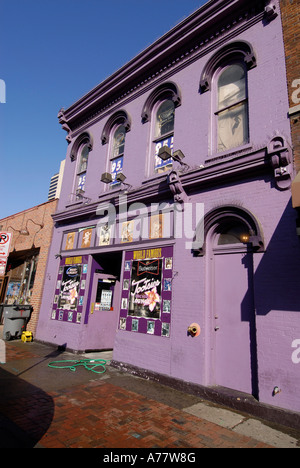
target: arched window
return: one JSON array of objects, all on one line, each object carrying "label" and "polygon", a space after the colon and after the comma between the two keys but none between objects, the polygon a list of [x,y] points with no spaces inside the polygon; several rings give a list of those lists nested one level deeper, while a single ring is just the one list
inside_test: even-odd
[{"label": "arched window", "polygon": [[88,132],[84,132],[76,139],[72,147],[70,155],[71,161],[76,161],[75,184],[74,190],[76,194],[80,194],[86,190],[86,177],[88,164],[89,154],[92,149],[93,145],[93,141],[91,136]]},{"label": "arched window", "polygon": [[87,170],[89,153],[89,148],[87,144],[83,144],[79,152],[80,155],[79,160],[77,174],[77,190],[80,190],[85,191],[86,174]]},{"label": "arched window", "polygon": [[162,173],[172,168],[172,158],[165,160],[161,159],[158,155],[160,149],[164,146],[169,147],[172,153],[173,148],[175,121],[175,111],[178,106],[181,105],[181,96],[178,88],[172,81],[161,85],[152,92],[145,103],[142,114],[142,119],[143,123],[151,121],[150,138],[150,150],[148,160],[148,164],[147,175]]},{"label": "arched window", "polygon": [[113,132],[113,136],[111,148],[110,161],[110,172],[112,176],[113,181],[112,182],[113,185],[117,184],[116,178],[117,174],[123,170],[123,161],[125,146],[126,130],[124,125],[119,125]]},{"label": "arched window", "polygon": [[218,152],[225,151],[229,149],[244,145],[249,142],[248,119],[248,106],[247,83],[246,71],[244,65],[240,63],[237,63],[224,67],[218,77],[217,84],[217,109],[215,113],[217,120],[217,148]]},{"label": "arched window", "polygon": [[154,167],[155,173],[159,173],[164,172],[172,168],[172,157],[164,161],[158,156],[159,150],[164,146],[168,146],[172,152],[173,148],[174,133],[175,113],[175,106],[172,100],[169,99],[164,101],[159,105],[158,109],[155,114],[155,126],[154,139],[153,141],[155,145],[155,162]]},{"label": "arched window", "polygon": [[127,112],[123,110],[121,110],[111,116],[104,126],[101,138],[103,145],[108,144],[108,155],[106,169],[111,175],[112,180],[111,185],[117,185],[121,182],[116,181],[117,174],[123,172],[123,164],[125,148],[126,134],[131,130],[131,119]]},{"label": "arched window", "polygon": [[224,151],[241,146],[249,141],[248,87],[248,74],[250,70],[256,67],[256,58],[254,50],[251,44],[245,41],[234,41],[221,48],[214,54],[211,57],[203,68],[200,80],[200,94],[210,91],[213,93],[212,99],[213,107],[212,112],[211,141],[211,149],[212,153]]}]

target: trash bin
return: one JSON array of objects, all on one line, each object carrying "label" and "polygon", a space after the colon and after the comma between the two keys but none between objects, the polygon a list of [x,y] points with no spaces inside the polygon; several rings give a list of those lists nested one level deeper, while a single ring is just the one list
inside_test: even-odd
[{"label": "trash bin", "polygon": [[4,320],[3,335],[3,339],[7,341],[13,338],[21,338],[22,332],[26,330],[26,326],[30,319],[33,308],[31,305],[9,305],[3,304],[3,314]]}]

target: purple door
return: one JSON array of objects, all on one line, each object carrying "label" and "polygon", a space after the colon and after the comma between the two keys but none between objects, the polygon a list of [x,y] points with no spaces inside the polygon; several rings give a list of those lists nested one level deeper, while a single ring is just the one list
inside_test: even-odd
[{"label": "purple door", "polygon": [[95,349],[113,349],[115,337],[119,312],[119,303],[120,299],[119,294],[119,282],[111,275],[100,273],[95,273],[93,279],[91,302],[91,308],[88,327],[89,339],[90,346]]},{"label": "purple door", "polygon": [[[253,335],[252,337],[254,315],[252,279],[252,253],[240,252],[236,247],[232,253],[228,248],[225,254],[224,249],[214,250],[213,262],[214,280],[213,294],[214,314],[213,318],[214,348],[214,370],[215,384],[251,394],[253,390],[253,377],[252,373],[253,363]],[[244,250],[242,245],[240,250]]]}]

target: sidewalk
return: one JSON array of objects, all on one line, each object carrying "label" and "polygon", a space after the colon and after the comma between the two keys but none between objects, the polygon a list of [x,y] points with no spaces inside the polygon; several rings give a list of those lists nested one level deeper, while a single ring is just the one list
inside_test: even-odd
[{"label": "sidewalk", "polygon": [[[151,449],[168,448],[185,449],[206,448],[299,448],[300,432],[281,427],[273,427],[268,423],[243,414],[209,403],[198,397],[169,388],[152,381],[142,379],[118,370],[108,365],[113,353],[107,352],[79,355],[56,349],[37,342],[24,343],[20,340],[6,342],[6,363],[0,365],[0,448],[91,448],[126,448],[130,449],[145,448]],[[81,359],[104,359],[104,367],[98,367],[94,370],[104,372],[100,374],[88,370],[82,366],[77,367],[76,371],[48,367],[49,362],[64,361],[63,365],[71,365],[65,360],[79,360]]]}]

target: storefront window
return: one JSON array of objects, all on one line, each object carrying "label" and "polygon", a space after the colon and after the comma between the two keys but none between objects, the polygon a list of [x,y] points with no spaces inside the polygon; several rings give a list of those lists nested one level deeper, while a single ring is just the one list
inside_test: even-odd
[{"label": "storefront window", "polygon": [[173,247],[164,247],[130,252],[126,252],[123,276],[123,284],[119,327],[120,329],[134,332],[167,337],[170,335],[170,327],[172,303],[172,282],[173,260]]},{"label": "storefront window", "polygon": [[8,285],[6,296],[5,303],[10,304],[30,304],[32,295],[36,272],[37,265],[38,261],[38,255],[32,257],[27,259],[24,263],[12,269],[12,273]]}]

